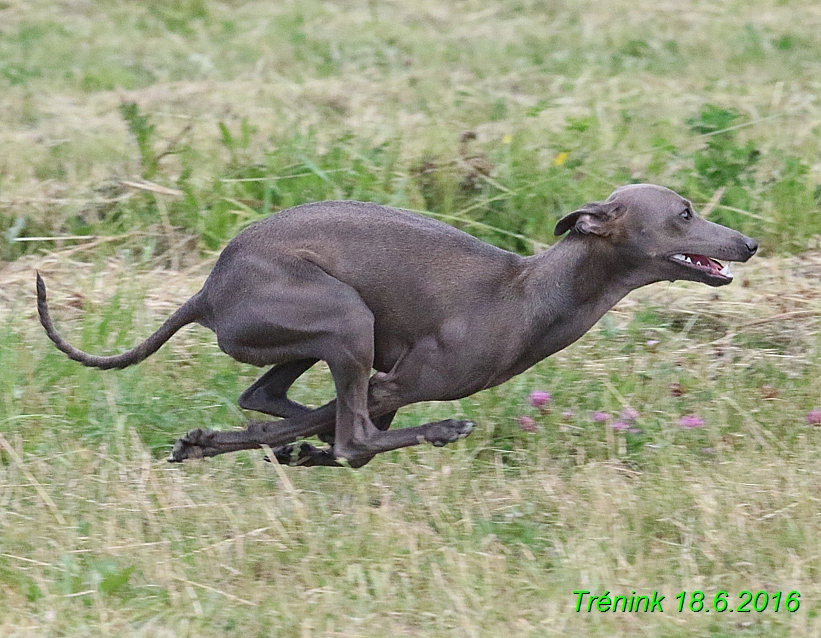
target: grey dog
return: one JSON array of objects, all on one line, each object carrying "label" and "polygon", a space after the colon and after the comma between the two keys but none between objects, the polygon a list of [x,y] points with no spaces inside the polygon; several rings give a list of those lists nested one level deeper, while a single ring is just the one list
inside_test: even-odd
[{"label": "grey dog", "polygon": [[[114,356],[91,356],[70,345],[56,332],[48,313],[45,285],[37,275],[38,311],[49,338],[69,357],[85,365],[104,369],[127,367],[151,355],[180,328],[194,321],[215,332],[221,350],[240,362],[273,367],[240,396],[239,406],[284,419],[249,423],[246,430],[192,430],[175,444],[170,461],[266,446],[274,447],[279,461],[304,465],[336,465],[339,458],[358,468],[378,453],[426,442],[441,446],[471,433],[472,421],[445,420],[397,430],[387,430],[398,408],[417,402],[458,399],[500,384],[577,340],[609,309],[632,290],[657,281],[691,280],[718,287],[732,282],[732,274],[716,260],[747,261],[758,249],[757,241],[695,215],[691,202],[665,187],[641,184],[618,188],[606,201],[587,204],[558,221],[555,235],[569,234],[550,249],[528,258],[492,246],[450,226],[421,215],[374,204],[346,201],[313,203],[285,210],[248,227],[227,245],[200,291],[183,304],[154,334],[129,352]],[[320,360],[327,362],[336,387],[336,399],[314,411],[287,398],[287,391],[298,377]],[[315,434],[332,446],[288,445]]]}]

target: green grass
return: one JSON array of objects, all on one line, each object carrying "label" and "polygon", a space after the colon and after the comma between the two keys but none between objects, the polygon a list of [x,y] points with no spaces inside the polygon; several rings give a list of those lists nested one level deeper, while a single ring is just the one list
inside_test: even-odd
[{"label": "green grass", "polygon": [[[821,233],[818,94],[821,63],[818,4],[807,0],[712,3],[477,1],[224,2],[0,2],[0,300],[0,455],[0,636],[405,636],[815,636],[821,634],[818,500],[821,433],[804,416],[821,402],[818,237]],[[261,372],[228,359],[205,329],[189,328],[141,365],[115,373],[83,369],[52,348],[34,317],[33,268],[45,272],[59,329],[76,345],[96,353],[121,351],[143,338],[203,281],[211,255],[240,229],[262,216],[307,201],[349,197],[423,210],[505,248],[528,253],[549,242],[558,217],[631,181],[661,182],[710,207],[709,217],[758,237],[765,255],[740,268],[736,283],[718,291],[692,285],[655,286],[633,294],[576,344],[502,386],[457,402],[412,406],[399,413],[397,428],[456,415],[480,424],[469,440],[443,449],[421,447],[383,455],[361,470],[275,468],[250,451],[172,467],[163,460],[175,438],[194,427],[240,427],[245,419],[235,399]],[[739,591],[802,592],[798,613],[676,613],[675,594],[703,590],[709,602],[723,588],[737,607]],[[665,595],[664,614],[576,613],[574,590]],[[294,387],[296,399],[317,406],[334,394],[328,375],[318,366]],[[638,409],[637,432],[620,432],[591,418],[597,410],[616,416],[627,406]],[[548,415],[528,407],[527,396],[536,388],[553,393]],[[705,419],[704,428],[683,429],[678,420],[691,413]],[[144,179],[171,190],[163,193],[123,185]],[[519,429],[520,415],[536,419],[535,434]],[[89,239],[21,241],[70,235]]]},{"label": "green grass", "polygon": [[[106,372],[78,367],[50,346],[36,323],[27,258],[7,287],[10,303],[0,322],[1,432],[11,448],[0,453],[0,586],[5,602],[0,617],[2,635],[226,635],[477,635],[604,635],[723,636],[812,636],[818,633],[817,469],[821,456],[821,432],[803,419],[821,394],[817,316],[805,314],[819,305],[818,256],[762,259],[744,265],[739,282],[719,292],[697,285],[656,286],[632,294],[582,340],[504,385],[461,401],[413,406],[400,412],[397,428],[451,416],[475,419],[480,427],[467,441],[444,449],[421,447],[382,455],[362,470],[317,468],[276,470],[254,451],[174,466],[163,461],[176,437],[193,427],[241,427],[244,419],[234,400],[261,371],[234,362],[218,351],[210,332],[189,328],[138,367]],[[118,259],[90,269],[59,258],[47,262],[54,316],[65,335],[92,353],[122,350],[141,338],[202,282],[202,276],[161,271],[138,273]],[[681,591],[730,592],[733,607],[741,590],[802,593],[799,612],[730,614],[676,613],[674,596]],[[666,595],[663,615],[576,613],[574,589],[614,593]],[[317,406],[333,394],[326,370],[308,372],[295,389],[296,399]],[[617,415],[627,406],[638,410],[637,432],[619,432],[591,418],[595,410]],[[536,388],[552,392],[550,411],[541,415],[526,399]],[[683,429],[678,420],[691,413],[705,419],[704,428]],[[537,420],[535,434],[518,428],[522,414]],[[787,297],[776,292],[778,284],[797,291]]]},{"label": "green grass", "polygon": [[[634,180],[665,183],[702,204],[714,199],[713,217],[759,237],[768,252],[797,252],[812,246],[819,231],[818,107],[813,100],[821,67],[813,2],[721,3],[708,10],[695,5],[660,7],[612,0],[604,5],[517,2],[440,4],[379,2],[242,4],[199,1],[180,4],[91,2],[82,11],[62,11],[46,1],[7,6],[0,34],[1,141],[7,153],[0,168],[0,228],[9,240],[46,235],[120,235],[142,231],[158,235],[152,254],[193,236],[192,248],[215,249],[255,218],[294,204],[326,198],[358,198],[431,211],[509,249],[531,251],[530,240],[549,242],[554,221],[569,208],[607,195],[613,186]],[[129,190],[117,180],[141,176],[184,192],[159,204],[153,193]],[[0,256],[7,259],[42,248],[43,242],[10,242]],[[99,249],[145,253],[142,239],[131,236]],[[476,140],[459,143],[465,131],[474,131]]]}]

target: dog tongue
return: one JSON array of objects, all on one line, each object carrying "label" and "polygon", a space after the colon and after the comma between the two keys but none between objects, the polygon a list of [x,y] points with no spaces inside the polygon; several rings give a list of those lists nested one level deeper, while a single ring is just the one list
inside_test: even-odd
[{"label": "dog tongue", "polygon": [[686,254],[686,256],[690,258],[693,264],[709,270],[713,274],[723,274],[724,268],[720,263],[706,256],[693,254]]}]

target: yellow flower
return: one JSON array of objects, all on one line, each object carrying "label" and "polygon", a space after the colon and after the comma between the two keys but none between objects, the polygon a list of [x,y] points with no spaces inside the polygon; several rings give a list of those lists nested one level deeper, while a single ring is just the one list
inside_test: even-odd
[{"label": "yellow flower", "polygon": [[511,144],[512,142],[512,135],[508,134],[505,134],[502,140],[503,145],[504,144]]},{"label": "yellow flower", "polygon": [[570,154],[566,152],[562,152],[558,154],[554,160],[554,165],[559,166],[563,165],[566,161],[569,155]]}]

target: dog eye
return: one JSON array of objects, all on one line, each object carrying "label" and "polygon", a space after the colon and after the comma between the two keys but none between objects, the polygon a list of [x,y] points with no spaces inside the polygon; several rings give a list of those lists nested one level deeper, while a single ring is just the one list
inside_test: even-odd
[{"label": "dog eye", "polygon": [[679,215],[686,220],[688,220],[692,219],[693,215],[692,210],[688,208],[679,213]]}]

